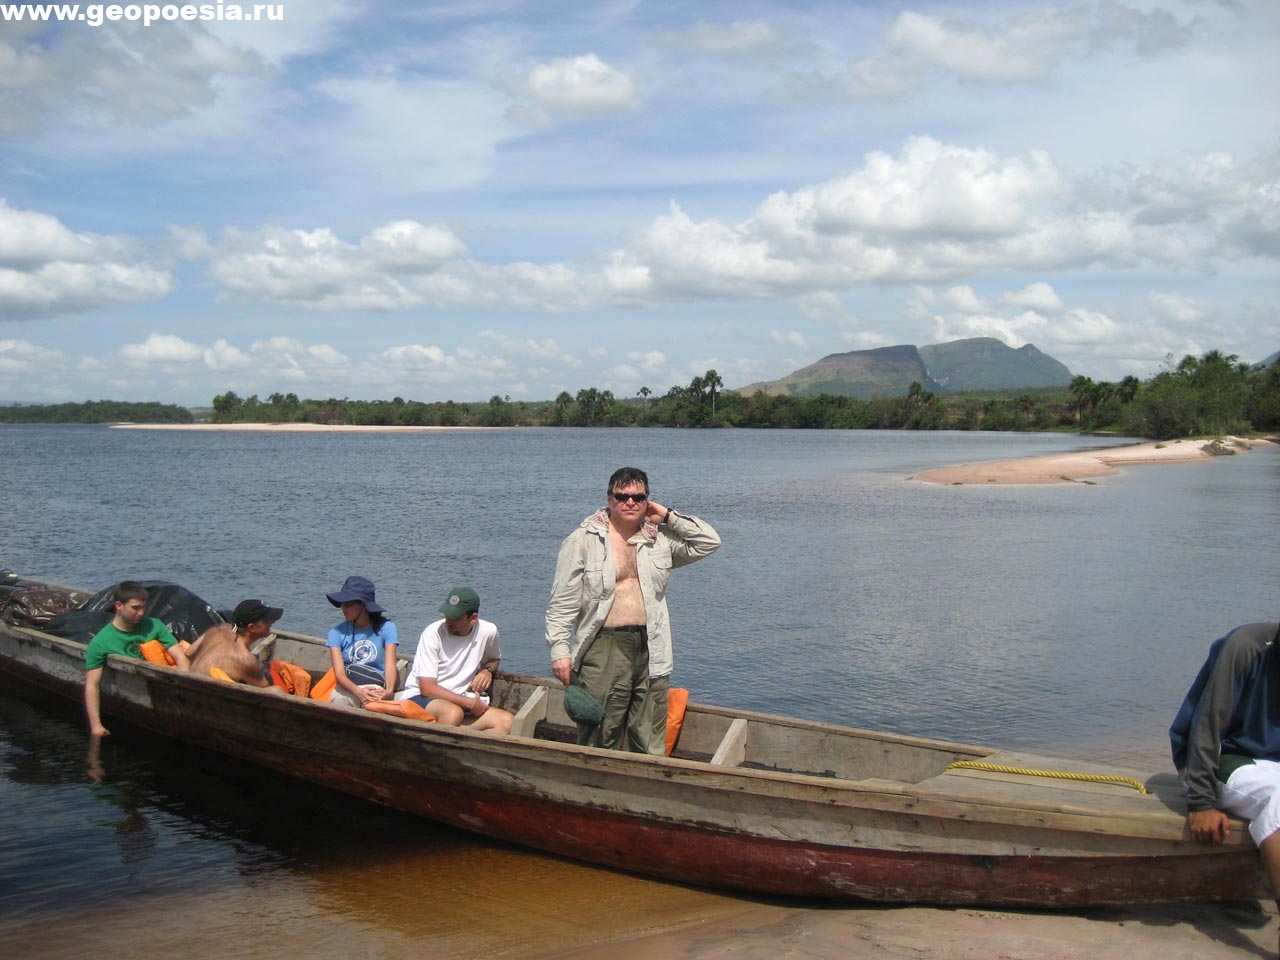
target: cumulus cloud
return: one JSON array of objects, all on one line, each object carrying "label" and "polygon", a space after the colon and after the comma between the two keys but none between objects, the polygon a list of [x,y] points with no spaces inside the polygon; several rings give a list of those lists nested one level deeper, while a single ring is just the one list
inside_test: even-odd
[{"label": "cumulus cloud", "polygon": [[627,360],[645,372],[655,372],[665,367],[668,359],[662,351],[654,350],[645,352],[631,351],[626,356]]},{"label": "cumulus cloud", "polygon": [[210,106],[217,100],[222,79],[262,75],[265,62],[249,49],[223,41],[197,23],[167,23],[161,28],[119,21],[96,28],[61,31],[51,24],[26,33],[0,35],[0,133],[39,129],[59,118],[99,128],[119,124],[153,126]]},{"label": "cumulus cloud", "polygon": [[0,339],[0,375],[31,373],[65,365],[66,357],[63,351],[45,348],[25,340],[11,339]]},{"label": "cumulus cloud", "polygon": [[[838,178],[765,198],[748,218],[737,224],[693,219],[677,204],[634,236],[628,246],[612,252],[601,275],[606,287],[621,300],[651,300],[695,296],[746,298],[787,296],[846,290],[870,283],[933,283],[1000,271],[1033,273],[1096,266],[1121,272],[1147,265],[1198,271],[1211,270],[1227,257],[1269,257],[1280,254],[1280,182],[1266,163],[1238,163],[1224,156],[1188,160],[1182,167],[1106,172],[1097,179],[1071,179],[1043,152],[1006,156],[920,137],[909,140],[898,155],[872,152],[859,169]],[[1023,305],[1056,312],[1052,291],[1033,285],[1013,295]]]},{"label": "cumulus cloud", "polygon": [[[430,399],[436,388],[447,389],[455,399],[472,399],[479,395],[478,383],[488,390],[500,384],[504,393],[513,393],[521,372],[502,354],[465,347],[449,349],[430,343],[409,343],[378,349],[353,358],[326,343],[309,343],[293,337],[271,337],[242,346],[221,338],[205,344],[171,333],[152,333],[141,341],[123,345],[108,358],[83,357],[71,362],[64,354],[21,341],[0,340],[0,388],[25,381],[7,379],[14,374],[64,371],[75,367],[81,391],[88,383],[108,386],[116,396],[134,396],[140,384],[153,384],[156,377],[180,378],[189,390],[212,396],[230,389],[249,396],[280,388],[306,392],[310,396],[349,396],[382,400],[394,395]],[[131,371],[128,378],[120,377],[121,368]],[[24,395],[31,395],[33,388],[23,385]]]},{"label": "cumulus cloud", "polygon": [[127,362],[137,364],[157,363],[164,365],[189,363],[200,359],[203,352],[200,347],[173,335],[152,334],[142,344],[127,344],[119,350],[120,357]]},{"label": "cumulus cloud", "polygon": [[577,311],[596,305],[600,285],[596,278],[584,275],[566,264],[539,264],[524,262],[496,265],[470,260],[456,262],[429,275],[413,279],[410,284],[413,290],[435,305],[474,305],[490,307],[512,307],[556,312]]},{"label": "cumulus cloud", "polygon": [[356,244],[345,242],[326,227],[310,231],[268,227],[254,233],[228,229],[219,243],[204,250],[210,275],[226,292],[287,304],[328,309],[387,310],[415,305],[423,300],[405,285],[403,278],[431,271],[465,249],[461,241],[445,228],[425,226],[411,221],[399,221],[376,229]]},{"label": "cumulus cloud", "polygon": [[1174,14],[1158,7],[1146,12],[1112,0],[1104,0],[1091,11],[1081,6],[1040,8],[993,25],[973,20],[958,20],[910,10],[901,12],[885,35],[885,50],[850,62],[842,80],[850,95],[861,98],[895,98],[920,87],[930,73],[939,73],[964,81],[991,84],[1042,83],[1067,55],[1081,62],[1115,48],[1144,57],[1155,56],[1184,45],[1195,33],[1198,20],[1180,21]]},{"label": "cumulus cloud", "polygon": [[39,317],[85,311],[108,305],[133,303],[160,297],[172,291],[173,281],[168,270],[138,257],[135,243],[129,238],[74,232],[49,214],[13,208],[0,198],[0,314],[15,319]]},{"label": "cumulus cloud", "polygon": [[388,311],[426,305],[441,307],[462,305],[527,308],[554,312],[582,310],[598,302],[601,285],[598,277],[586,276],[566,264],[507,263],[493,265],[461,258],[467,252],[465,244],[450,229],[403,220],[376,228],[357,242],[345,241],[330,229],[300,230],[270,226],[251,233],[229,228],[217,244],[201,245],[190,237],[180,238],[208,262],[208,272],[225,293],[286,304],[328,310]]},{"label": "cumulus cloud", "polygon": [[572,367],[581,367],[582,361],[574,355],[564,352],[554,338],[537,339],[517,337],[488,330],[483,330],[478,334],[481,338],[495,343],[506,355],[530,359],[541,362],[552,362],[559,363]]},{"label": "cumulus cloud", "polygon": [[608,113],[631,107],[636,102],[636,93],[633,81],[629,76],[600,59],[594,52],[579,56],[559,58],[534,66],[525,77],[524,94],[544,107],[560,112],[584,114]]},{"label": "cumulus cloud", "polygon": [[808,346],[804,336],[799,331],[780,331],[776,329],[771,329],[769,335],[771,340],[776,343],[801,350],[808,350]]},{"label": "cumulus cloud", "polygon": [[964,313],[978,313],[985,309],[985,306],[971,287],[962,285],[950,288],[943,295],[946,302],[950,304],[954,309]]},{"label": "cumulus cloud", "polygon": [[1017,291],[1006,292],[1000,297],[1003,301],[1015,307],[1033,310],[1043,314],[1055,314],[1063,310],[1063,303],[1050,284],[1038,281],[1030,284]]},{"label": "cumulus cloud", "polygon": [[1044,9],[1013,19],[998,35],[977,26],[945,21],[937,17],[909,11],[902,12],[888,34],[888,44],[896,51],[930,65],[940,67],[964,78],[995,81],[1039,79],[1046,73],[1066,45],[1086,32],[1087,24],[1077,12]]},{"label": "cumulus cloud", "polygon": [[1154,292],[1148,295],[1147,300],[1153,310],[1164,320],[1180,325],[1198,324],[1205,318],[1204,309],[1191,298],[1175,293],[1158,293]]}]

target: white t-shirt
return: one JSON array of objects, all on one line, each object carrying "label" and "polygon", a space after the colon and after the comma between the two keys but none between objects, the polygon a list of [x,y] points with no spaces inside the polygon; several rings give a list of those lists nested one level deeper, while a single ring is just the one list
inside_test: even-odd
[{"label": "white t-shirt", "polygon": [[479,618],[468,636],[455,636],[447,631],[443,618],[428,626],[420,636],[414,660],[405,681],[405,689],[397,695],[397,699],[405,699],[422,694],[418,682],[419,677],[434,678],[440,686],[454,693],[468,696],[471,683],[483,663],[502,658],[497,625]]}]

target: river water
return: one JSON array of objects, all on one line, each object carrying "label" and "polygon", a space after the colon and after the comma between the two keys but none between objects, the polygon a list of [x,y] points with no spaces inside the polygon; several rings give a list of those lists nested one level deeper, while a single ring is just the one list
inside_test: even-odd
[{"label": "river water", "polygon": [[[96,590],[122,578],[177,580],[221,608],[253,595],[285,608],[285,628],[320,634],[338,618],[323,596],[351,573],[372,577],[408,648],[452,585],[472,584],[502,632],[505,667],[547,674],[541,619],[560,539],[601,502],[608,473],[624,463],[646,468],[656,500],[712,522],[725,540],[715,556],[673,574],[669,595],[676,644],[676,681],[696,700],[912,734],[1054,752],[1161,761],[1163,733],[1209,642],[1236,624],[1278,616],[1280,456],[1273,447],[1201,464],[1138,466],[1096,483],[1028,487],[928,486],[907,479],[926,467],[1112,445],[1123,440],[1058,435],[821,431],[527,430],[376,434],[278,434],[20,426],[0,428],[0,567]],[[533,956],[710,910],[730,898],[582,866],[423,823],[205,754],[192,754],[123,726],[90,758],[79,709],[3,684],[0,698],[0,946],[50,956],[192,952],[223,956]]]}]

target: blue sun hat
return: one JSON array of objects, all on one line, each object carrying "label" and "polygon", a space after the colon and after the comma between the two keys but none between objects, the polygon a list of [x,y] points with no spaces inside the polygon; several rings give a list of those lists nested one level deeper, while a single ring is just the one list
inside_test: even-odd
[{"label": "blue sun hat", "polygon": [[372,614],[385,613],[384,608],[375,602],[375,585],[371,580],[360,576],[349,576],[339,591],[325,594],[330,603],[336,607],[346,602],[357,601],[363,603],[366,611]]}]

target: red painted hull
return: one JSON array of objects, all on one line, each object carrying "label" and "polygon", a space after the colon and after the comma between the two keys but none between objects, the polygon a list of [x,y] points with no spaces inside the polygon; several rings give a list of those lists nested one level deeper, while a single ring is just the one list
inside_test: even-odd
[{"label": "red painted hull", "polygon": [[[259,693],[138,665],[119,666],[111,683],[104,682],[104,711],[163,734],[382,804],[495,838],[592,863],[677,882],[756,893],[845,901],[1066,908],[1150,902],[1229,900],[1257,894],[1259,879],[1255,851],[1249,847],[1152,855],[1008,856],[850,846],[764,836],[770,801],[737,789],[703,788],[687,765],[675,770],[651,767],[628,784],[628,761],[532,742],[515,743],[445,730],[414,731],[414,725]],[[10,649],[0,668],[69,697],[81,696],[67,651],[45,648],[39,655],[55,662],[31,665]],[[824,814],[828,830],[836,800],[824,794],[797,803]],[[537,779],[542,768],[561,794],[552,800]],[[685,791],[665,809],[654,800],[664,791]],[[736,818],[759,829],[725,829]],[[905,819],[917,823],[929,818],[918,812]],[[701,817],[698,803],[716,804]]]}]

